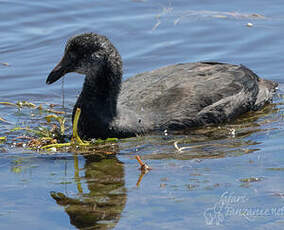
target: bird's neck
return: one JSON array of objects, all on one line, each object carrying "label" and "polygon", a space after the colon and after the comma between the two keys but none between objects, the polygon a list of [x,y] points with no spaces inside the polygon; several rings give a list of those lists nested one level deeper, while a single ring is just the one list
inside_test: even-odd
[{"label": "bird's neck", "polygon": [[116,115],[117,109],[117,101],[120,90],[122,74],[121,72],[115,72],[110,69],[105,67],[95,71],[91,71],[86,75],[81,94],[82,102],[88,104],[91,109],[96,108],[97,112],[105,115],[106,116],[110,116],[112,117]]},{"label": "bird's neck", "polygon": [[105,115],[110,115],[114,116],[116,115],[118,95],[120,91],[121,80],[121,76],[116,76],[111,72],[104,71],[96,73],[96,76],[92,76],[92,73],[86,76],[82,91],[82,95],[88,102],[101,109],[105,112]]},{"label": "bird's neck", "polygon": [[117,105],[118,95],[120,91],[121,80],[122,76],[122,71],[113,71],[107,68],[102,69],[94,71],[90,71],[86,76],[82,91],[78,99],[73,111],[73,118],[77,108],[81,109],[80,121],[81,120],[86,123],[86,127],[92,127],[96,126],[100,124],[103,127],[96,127],[103,129],[107,128],[107,127],[117,114]]}]

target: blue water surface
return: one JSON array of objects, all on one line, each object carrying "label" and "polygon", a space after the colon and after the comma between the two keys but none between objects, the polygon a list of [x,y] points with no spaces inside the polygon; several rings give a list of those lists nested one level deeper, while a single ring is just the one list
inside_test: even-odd
[{"label": "blue water surface", "polygon": [[[0,229],[54,229],[203,229],[283,229],[284,223],[284,157],[283,131],[284,49],[284,2],[279,0],[228,1],[224,0],[185,1],[137,0],[97,1],[56,1],[52,0],[36,1],[0,1],[0,102],[28,101],[38,105],[54,104],[61,108],[63,104],[69,118],[84,77],[73,73],[66,76],[63,83],[59,82],[50,86],[45,85],[45,78],[62,56],[65,43],[70,36],[85,32],[95,32],[107,36],[119,50],[124,62],[124,79],[136,74],[174,63],[205,61],[218,61],[245,65],[252,69],[260,76],[279,82],[279,89],[272,105],[259,112],[249,114],[230,124],[198,130],[183,136],[149,136],[122,140],[110,149],[117,155],[105,157],[97,154],[77,154],[70,152],[42,153],[15,146],[17,135],[8,131],[17,126],[41,126],[43,115],[29,108],[19,109],[12,106],[0,105],[0,117],[7,121],[0,121],[0,136],[8,136],[8,141],[0,145]],[[145,175],[137,187],[140,172],[138,164],[134,157],[137,153],[154,169]],[[187,148],[179,152],[175,146]]]}]

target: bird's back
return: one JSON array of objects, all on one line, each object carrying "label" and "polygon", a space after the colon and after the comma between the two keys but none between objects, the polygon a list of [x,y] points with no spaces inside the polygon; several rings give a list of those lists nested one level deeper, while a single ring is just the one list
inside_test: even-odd
[{"label": "bird's back", "polygon": [[[260,107],[272,99],[272,94],[276,85],[274,82],[261,79],[249,69],[241,65],[234,65],[222,63],[208,62],[202,63],[193,63],[179,64],[165,67],[149,72],[139,74],[123,82],[120,95],[118,101],[118,108],[126,108],[134,112],[135,116],[128,118],[128,123],[132,119],[137,119],[144,128],[145,132],[149,131],[169,129],[176,130],[208,124],[217,123],[228,121],[234,118],[240,114]],[[127,116],[123,111],[118,119],[124,119],[123,114]]]}]

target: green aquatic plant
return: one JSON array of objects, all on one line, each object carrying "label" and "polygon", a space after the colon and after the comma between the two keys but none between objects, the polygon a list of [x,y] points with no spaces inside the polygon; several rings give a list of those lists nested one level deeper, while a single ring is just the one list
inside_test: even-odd
[{"label": "green aquatic plant", "polygon": [[65,119],[64,117],[61,117],[54,114],[50,115],[49,115],[45,117],[46,120],[49,124],[53,119],[57,121],[58,121],[58,122],[60,125],[60,131],[61,135],[64,135],[65,131],[65,125],[64,125],[66,120]]},{"label": "green aquatic plant", "polygon": [[1,105],[15,106],[20,108],[25,107],[36,108],[36,105],[32,103],[25,101],[18,101],[17,103],[5,102],[0,102]]},{"label": "green aquatic plant", "polygon": [[[66,120],[64,116],[59,116],[58,114],[62,114],[62,111],[56,111],[48,109],[44,109],[41,105],[37,106],[32,103],[27,102],[17,103],[3,102],[1,103],[6,105],[21,106],[26,106],[30,108],[38,109],[42,112],[48,112],[57,113],[57,114],[50,114],[42,118],[47,122],[45,126],[41,126],[33,128],[28,126],[24,127],[18,126],[13,128],[9,130],[10,133],[22,131],[26,131],[28,136],[20,136],[15,139],[29,139],[28,143],[20,142],[14,144],[15,146],[22,147],[26,146],[30,149],[35,150],[55,152],[59,149],[66,148],[73,149],[77,151],[88,148],[93,148],[94,146],[117,142],[119,140],[116,138],[109,138],[105,140],[98,139],[94,139],[87,141],[81,139],[78,133],[78,123],[81,112],[80,108],[78,108],[75,114],[73,124],[73,133],[71,138],[69,142],[66,142],[67,136],[65,132],[66,130],[65,124]],[[8,137],[1,137],[0,141],[6,141]],[[104,153],[108,153],[107,151]]]},{"label": "green aquatic plant", "polygon": [[[26,101],[19,101],[15,103],[9,102],[0,102],[0,105],[9,106],[13,106],[18,108],[19,109],[26,107],[29,108],[33,108],[39,110],[41,112],[49,113],[60,114],[65,114],[65,112],[63,111],[57,111],[50,108],[46,109],[45,107],[44,109],[41,103],[39,106],[37,106],[33,103]],[[50,107],[54,107],[52,106],[50,105]]]},{"label": "green aquatic plant", "polygon": [[6,142],[7,141],[7,137],[5,136],[1,136],[0,139],[0,143]]},{"label": "green aquatic plant", "polygon": [[[116,142],[119,140],[116,138],[109,138],[105,140],[98,139],[89,141],[85,141],[81,139],[78,133],[78,123],[81,112],[81,110],[80,108],[76,108],[78,109],[76,110],[73,122],[73,134],[70,142],[64,143],[58,143],[42,146],[41,149],[44,149],[48,151],[55,151],[58,149],[56,148],[71,147],[81,148],[84,147],[90,147],[93,145],[103,144],[111,142]],[[57,119],[62,122],[63,130],[64,128],[64,122],[58,118]]]},{"label": "green aquatic plant", "polygon": [[[60,148],[67,147],[76,147],[76,149],[84,147],[90,147],[94,145],[103,144],[107,142],[114,142],[118,140],[115,138],[111,138],[107,140],[98,140],[84,141],[79,137],[78,132],[78,122],[80,115],[81,111],[79,108],[76,112],[73,124],[73,134],[70,142],[66,142],[67,136],[65,132],[67,128],[66,129],[65,124],[66,120],[64,116],[59,116],[66,113],[63,111],[57,111],[52,108],[56,105],[49,105],[49,108],[44,108],[41,103],[38,107],[32,103],[25,101],[18,101],[17,103],[7,102],[0,102],[0,105],[11,106],[18,107],[16,108],[20,109],[24,107],[37,110],[39,111],[39,115],[42,115],[42,113],[52,113],[38,119],[37,120],[44,119],[46,123],[41,123],[41,125],[33,128],[34,122],[31,126],[27,125],[23,126],[19,125],[10,129],[8,133],[20,133],[21,135],[13,139],[18,141],[13,143],[13,145],[19,147],[27,147],[34,150],[55,151]],[[6,142],[8,137],[4,136],[5,137],[0,137],[0,142]],[[20,142],[17,140],[24,140],[22,139],[28,140],[28,143]],[[26,135],[22,135],[22,131],[26,131]],[[32,113],[32,118],[38,113]],[[4,119],[0,119],[3,122],[8,122]]]}]

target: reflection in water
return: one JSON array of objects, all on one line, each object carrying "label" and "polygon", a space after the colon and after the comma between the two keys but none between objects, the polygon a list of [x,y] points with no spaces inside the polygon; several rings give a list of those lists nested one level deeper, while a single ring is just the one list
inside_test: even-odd
[{"label": "reflection in water", "polygon": [[144,176],[145,175],[149,172],[147,171],[142,171],[142,169],[139,177],[136,183],[136,185],[138,188]]},{"label": "reflection in water", "polygon": [[[75,181],[77,185],[78,193],[75,198],[71,198],[62,193],[56,192],[51,192],[52,198],[56,200],[57,204],[61,205],[65,207],[65,212],[69,215],[71,223],[79,229],[109,229],[115,226],[118,221],[126,203],[126,194],[124,178],[124,172],[123,163],[118,160],[115,156],[103,157],[96,155],[85,156],[86,161],[84,169],[85,171],[85,176],[80,178],[79,177],[78,159],[75,158],[74,162],[75,172]],[[80,180],[80,179],[84,179],[87,184],[89,192],[84,194]]]}]

